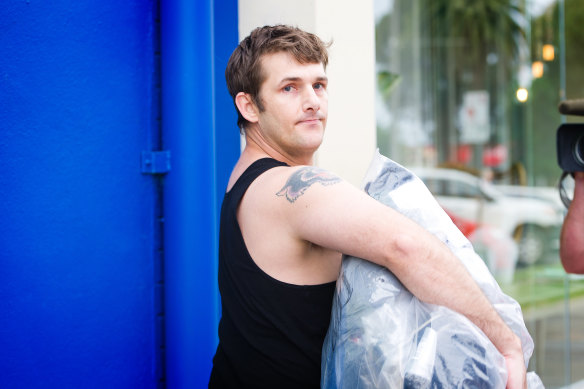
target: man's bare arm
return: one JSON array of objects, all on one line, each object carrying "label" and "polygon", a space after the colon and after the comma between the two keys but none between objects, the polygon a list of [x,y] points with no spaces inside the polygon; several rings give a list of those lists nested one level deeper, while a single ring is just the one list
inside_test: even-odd
[{"label": "man's bare arm", "polygon": [[563,224],[560,239],[560,255],[563,266],[568,273],[584,274],[584,179],[584,172],[575,172],[575,184],[574,197]]},{"label": "man's bare arm", "polygon": [[510,371],[509,388],[523,388],[525,372],[520,340],[504,322],[462,264],[443,243],[423,228],[398,212],[376,201],[344,181],[329,186],[313,185],[296,198],[294,204],[288,204],[287,214],[299,238],[354,256],[366,259],[386,267],[395,274],[410,291],[421,300],[430,303],[445,306],[466,316],[481,329],[505,357]]},{"label": "man's bare arm", "polygon": [[322,185],[330,185],[341,182],[341,179],[337,176],[323,169],[311,166],[306,166],[298,169],[291,174],[283,188],[277,193],[277,196],[285,196],[289,202],[294,202],[299,197],[311,186],[316,183],[320,183]]}]

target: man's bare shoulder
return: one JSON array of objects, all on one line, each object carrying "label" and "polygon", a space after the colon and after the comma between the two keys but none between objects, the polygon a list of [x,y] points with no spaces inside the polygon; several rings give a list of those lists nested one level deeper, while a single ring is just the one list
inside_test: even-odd
[{"label": "man's bare shoulder", "polygon": [[293,203],[299,198],[306,193],[307,190],[314,185],[328,186],[340,183],[342,181],[340,177],[322,168],[311,166],[299,166],[282,171],[280,179],[285,178],[285,183],[277,193],[276,191],[276,196],[283,197],[289,202]]},{"label": "man's bare shoulder", "polygon": [[254,261],[264,272],[281,281],[300,285],[319,284],[335,280],[338,275],[340,260],[340,253],[313,242],[303,231],[307,224],[314,224],[311,220],[315,210],[322,208],[318,199],[325,197],[318,189],[330,189],[343,180],[325,170],[309,166],[298,166],[292,167],[284,166],[270,169],[256,179],[245,194],[239,207],[238,220],[246,245]]},{"label": "man's bare shoulder", "polygon": [[272,201],[280,206],[284,206],[294,204],[300,199],[310,198],[311,196],[322,194],[318,188],[322,189],[335,187],[344,182],[339,176],[327,170],[318,167],[301,165],[292,167],[288,166],[276,167],[267,171],[256,179],[249,188],[245,196],[254,197],[261,201]]},{"label": "man's bare shoulder", "polygon": [[286,229],[295,231],[299,233],[305,229],[307,223],[313,224],[315,218],[329,218],[331,213],[337,213],[347,210],[347,204],[355,203],[355,197],[361,196],[363,192],[354,187],[335,174],[325,169],[313,166],[302,165],[292,167],[286,166],[270,169],[255,180],[249,188],[244,197],[240,209],[245,210],[249,216],[251,212],[257,218],[261,218],[264,222],[284,225]]}]

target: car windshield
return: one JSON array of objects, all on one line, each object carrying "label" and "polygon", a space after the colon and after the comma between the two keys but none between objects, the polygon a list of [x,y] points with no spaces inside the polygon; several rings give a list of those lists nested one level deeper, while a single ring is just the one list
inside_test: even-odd
[{"label": "car windshield", "polygon": [[473,176],[460,175],[458,172],[446,172],[451,174],[439,174],[439,172],[420,172],[419,175],[431,192],[436,196],[442,196],[466,198],[484,198],[491,200],[498,198],[501,194],[497,189],[487,182]]}]

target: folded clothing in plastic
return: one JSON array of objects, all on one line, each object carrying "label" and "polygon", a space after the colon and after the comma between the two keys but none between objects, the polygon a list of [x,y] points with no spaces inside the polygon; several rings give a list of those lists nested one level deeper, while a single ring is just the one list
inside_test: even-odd
[{"label": "folded clothing in plastic", "polygon": [[[335,292],[330,326],[323,347],[321,379],[321,388],[506,388],[507,374],[504,358],[480,329],[465,317],[447,308],[422,302],[412,295],[390,271],[383,267],[359,258],[345,256]],[[376,152],[364,182],[365,191],[372,197],[412,219],[443,241],[461,261],[503,319],[521,339],[526,365],[533,352],[533,342],[525,326],[520,306],[515,300],[504,294],[481,258],[477,255],[468,241],[438,204],[420,179],[400,165]],[[536,374],[530,372],[528,382],[531,388],[544,387]]]}]

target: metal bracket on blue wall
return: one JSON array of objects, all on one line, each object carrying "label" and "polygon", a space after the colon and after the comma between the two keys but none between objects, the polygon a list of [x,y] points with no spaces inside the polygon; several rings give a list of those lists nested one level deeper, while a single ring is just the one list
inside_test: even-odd
[{"label": "metal bracket on blue wall", "polygon": [[144,174],[165,174],[169,172],[171,168],[170,162],[171,154],[169,150],[163,150],[161,151],[142,151],[141,158],[141,172]]}]

